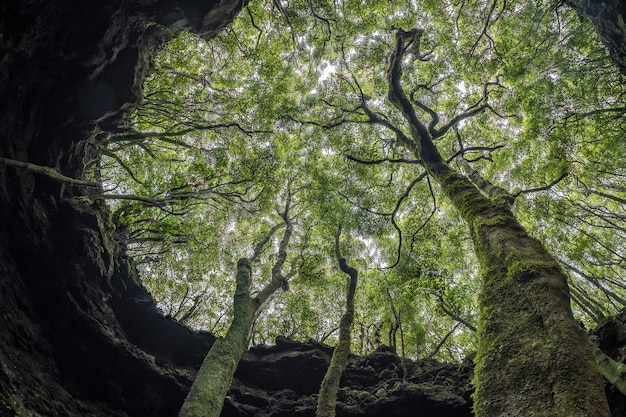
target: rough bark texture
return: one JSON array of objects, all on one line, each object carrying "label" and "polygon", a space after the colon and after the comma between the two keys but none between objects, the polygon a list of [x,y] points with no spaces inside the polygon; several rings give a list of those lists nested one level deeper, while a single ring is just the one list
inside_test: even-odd
[{"label": "rough bark texture", "polygon": [[626,364],[618,362],[607,355],[598,347],[594,344],[592,344],[592,350],[594,357],[602,375],[609,383],[623,394],[626,394]]},{"label": "rough bark texture", "polygon": [[251,279],[251,271],[250,262],[246,259],[239,259],[237,266],[236,288],[233,307],[234,313],[233,320],[224,338],[218,338],[203,361],[178,417],[219,417],[222,409],[225,398],[240,360],[248,346],[250,332],[253,325],[255,316],[260,304],[250,297]]},{"label": "rough bark texture", "polygon": [[349,280],[348,289],[346,297],[346,309],[340,320],[338,342],[335,348],[327,371],[321,383],[318,400],[316,413],[316,417],[334,417],[336,414],[336,406],[340,380],[346,366],[351,347],[351,333],[354,316],[354,300],[358,279],[358,271],[347,265],[346,260],[339,255],[339,244],[337,235],[336,248],[337,256],[341,270],[349,276]]},{"label": "rough bark texture", "polygon": [[573,7],[582,17],[589,18],[592,22],[603,41],[607,47],[612,58],[622,74],[626,75],[626,3],[622,0],[567,0],[566,3]]},{"label": "rough bark texture", "polygon": [[[616,316],[607,319],[599,326],[591,332],[592,338],[604,354],[613,360],[623,365],[626,361],[626,310],[624,310]],[[607,384],[606,389],[607,395],[611,409],[611,415],[615,417],[626,415],[626,396],[611,384]]]},{"label": "rough bark texture", "polygon": [[557,262],[537,240],[529,236],[510,211],[510,196],[497,192],[488,197],[474,184],[446,164],[434,144],[430,132],[418,118],[401,85],[402,62],[405,40],[411,34],[398,29],[396,39],[396,51],[391,60],[389,72],[389,100],[401,111],[409,125],[416,150],[416,157],[422,160],[427,171],[438,183],[468,225],[476,253],[483,271],[482,288],[480,298],[479,348],[476,360],[476,389],[474,409],[478,417],[525,416],[541,417],[570,416],[602,417],[610,414],[601,379],[585,334],[574,319],[570,308],[567,278]]},{"label": "rough bark texture", "polygon": [[483,280],[480,301],[479,349],[476,361],[476,386],[475,411],[478,416],[524,415],[529,416],[609,416],[609,411],[603,391],[603,385],[588,344],[587,337],[572,316],[566,277],[555,260],[538,241],[530,237],[519,224],[506,206],[479,196],[475,187],[457,175],[452,174],[441,180],[447,193],[469,224],[477,255],[483,268]]}]

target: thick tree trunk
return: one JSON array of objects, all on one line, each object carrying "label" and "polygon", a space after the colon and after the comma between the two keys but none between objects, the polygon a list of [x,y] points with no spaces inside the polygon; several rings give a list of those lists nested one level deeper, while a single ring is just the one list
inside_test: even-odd
[{"label": "thick tree trunk", "polygon": [[416,157],[422,160],[427,171],[441,186],[444,192],[467,223],[482,270],[482,289],[480,297],[479,347],[476,360],[474,408],[478,417],[520,416],[549,417],[562,416],[608,417],[610,413],[604,392],[604,386],[596,365],[586,336],[572,315],[566,276],[557,262],[537,240],[529,236],[509,209],[513,198],[500,189],[475,178],[476,185],[446,164],[434,144],[427,128],[419,120],[400,83],[405,37],[410,33],[398,30],[396,52],[392,57],[389,73],[389,99],[403,114],[410,126]]},{"label": "thick tree trunk", "polygon": [[557,262],[537,240],[529,236],[512,214],[506,202],[489,199],[481,194],[476,187],[441,163],[430,170],[443,187],[444,191],[467,222],[483,272],[482,289],[480,299],[479,347],[476,362],[476,378],[475,411],[478,416],[524,415],[543,416],[571,416],[576,415],[592,417],[609,416],[609,411],[604,394],[603,383],[594,362],[585,333],[574,319],[571,310],[566,276]]}]

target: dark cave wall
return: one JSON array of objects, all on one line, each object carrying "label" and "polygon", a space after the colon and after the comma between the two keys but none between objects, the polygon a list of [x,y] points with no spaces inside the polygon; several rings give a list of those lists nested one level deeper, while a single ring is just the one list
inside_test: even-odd
[{"label": "dark cave wall", "polygon": [[[39,416],[173,416],[187,393],[193,369],[198,366],[213,340],[199,337],[188,330],[162,317],[144,289],[138,283],[134,268],[114,239],[107,210],[98,199],[98,190],[65,185],[38,174],[4,164],[0,158],[0,416],[26,415]],[[98,142],[108,131],[118,129],[140,98],[140,89],[156,47],[186,27],[211,38],[223,25],[228,24],[245,1],[159,1],[155,0],[86,2],[74,0],[30,0],[0,2],[0,157],[53,167],[68,177],[80,178],[85,174],[94,175]]]}]

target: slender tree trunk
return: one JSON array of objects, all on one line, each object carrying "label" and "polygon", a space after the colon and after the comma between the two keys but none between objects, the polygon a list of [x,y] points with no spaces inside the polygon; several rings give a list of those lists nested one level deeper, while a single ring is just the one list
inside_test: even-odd
[{"label": "slender tree trunk", "polygon": [[358,271],[347,265],[346,260],[340,256],[339,249],[339,236],[341,229],[340,227],[336,237],[336,253],[341,270],[349,276],[349,281],[348,290],[346,298],[346,309],[340,321],[339,334],[339,338],[338,343],[334,350],[329,367],[321,384],[318,399],[316,417],[334,417],[336,413],[336,403],[340,380],[347,363],[347,359],[351,348],[351,330],[354,318],[354,299],[358,278]]},{"label": "slender tree trunk", "polygon": [[607,355],[595,344],[591,343],[592,351],[601,373],[605,379],[621,392],[622,394],[626,395],[626,364],[616,361]]},{"label": "slender tree trunk", "polygon": [[250,298],[251,270],[249,260],[244,258],[238,261],[237,268],[236,289],[234,299],[234,317],[225,337],[217,340],[205,358],[188,395],[179,413],[179,417],[219,417],[225,398],[238,364],[248,346],[250,332],[258,306],[254,299]]},{"label": "slender tree trunk", "polygon": [[403,114],[410,126],[416,156],[421,159],[428,173],[436,180],[468,225],[476,254],[482,268],[482,288],[480,298],[479,346],[476,359],[474,408],[478,417],[522,416],[545,417],[562,416],[608,417],[610,413],[604,392],[604,384],[598,372],[586,335],[576,322],[571,312],[567,278],[557,262],[539,241],[529,236],[511,212],[512,197],[502,190],[475,179],[473,183],[445,163],[433,143],[430,131],[418,119],[400,84],[402,57],[408,32],[397,30],[396,52],[392,57],[389,73],[389,99]]},{"label": "slender tree trunk", "polygon": [[[293,270],[285,276],[282,271],[287,258],[287,249],[293,230],[289,218],[289,212],[291,201],[291,192],[289,191],[286,199],[285,210],[281,213],[284,223],[275,225],[257,245],[252,258],[241,258],[237,263],[236,286],[233,304],[233,319],[225,337],[217,340],[205,358],[180,411],[178,417],[219,417],[223,406],[224,401],[238,364],[246,350],[248,346],[256,315],[261,306],[280,288],[287,288],[288,280],[295,274]],[[287,226],[279,246],[276,260],[273,265],[271,281],[254,297],[250,296],[252,282],[251,263],[258,258],[276,231],[283,226]]]}]

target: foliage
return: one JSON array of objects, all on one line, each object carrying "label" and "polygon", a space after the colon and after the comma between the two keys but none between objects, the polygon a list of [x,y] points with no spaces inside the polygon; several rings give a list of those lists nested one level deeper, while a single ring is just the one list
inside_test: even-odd
[{"label": "foliage", "polygon": [[[436,356],[442,359],[459,359],[474,347],[471,327],[476,323],[477,267],[467,232],[453,209],[411,154],[400,126],[401,115],[386,102],[388,61],[393,45],[393,28],[424,29],[402,77],[423,119],[437,134],[437,147],[452,164],[462,156],[485,177],[516,195],[515,213],[529,231],[547,245],[570,274],[573,300],[581,319],[591,323],[624,307],[626,212],[624,123],[626,111],[623,77],[615,70],[591,27],[560,3],[538,2],[333,1],[294,1],[286,2],[251,2],[233,25],[208,44],[187,33],[174,40],[157,58],[155,71],[144,86],[144,103],[134,116],[130,131],[111,136],[102,150],[103,178],[123,236],[142,268],[143,280],[167,314],[192,326],[222,332],[229,321],[234,266],[277,221],[276,205],[281,206],[288,188],[294,191],[294,236],[290,246],[290,262],[299,270],[288,291],[277,294],[256,321],[253,342],[270,344],[276,335],[330,342],[335,338],[346,284],[332,259],[332,236],[340,222],[346,230],[342,251],[361,273],[352,346],[362,354],[382,343],[395,344],[408,356]],[[259,288],[270,280],[270,254],[255,269]]]}]

